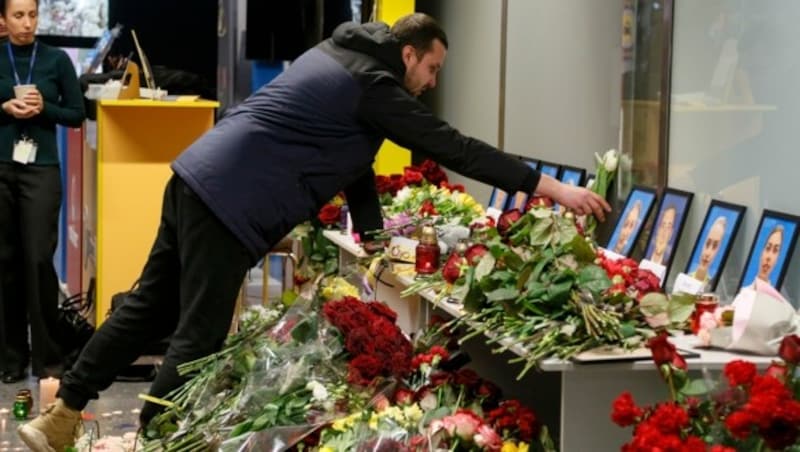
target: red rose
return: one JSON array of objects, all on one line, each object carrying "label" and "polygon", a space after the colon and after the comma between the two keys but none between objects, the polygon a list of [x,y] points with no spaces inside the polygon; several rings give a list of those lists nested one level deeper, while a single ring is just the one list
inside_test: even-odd
[{"label": "red rose", "polygon": [[369,385],[373,379],[381,374],[382,366],[380,360],[374,356],[363,354],[358,356],[349,363],[348,381],[355,384],[362,385]]},{"label": "red rose", "polygon": [[800,336],[794,334],[789,336],[784,337],[781,343],[779,351],[779,356],[788,364],[795,365],[800,364]]},{"label": "red rose", "polygon": [[465,259],[457,253],[453,252],[448,258],[442,269],[442,276],[445,281],[452,284],[460,277],[461,273],[461,265],[465,264]]},{"label": "red rose", "polygon": [[395,393],[395,398],[396,404],[403,406],[412,404],[414,401],[414,393],[406,388],[399,388]]},{"label": "red rose", "polygon": [[541,207],[552,208],[554,204],[551,198],[544,196],[534,195],[529,198],[524,208],[526,212],[536,207]]},{"label": "red rose", "polygon": [[424,216],[432,216],[437,215],[437,211],[431,199],[426,199],[422,204],[419,210],[419,215]]},{"label": "red rose", "polygon": [[444,182],[449,181],[446,174],[437,163],[429,159],[427,159],[421,163],[419,170],[430,183],[436,186],[440,186]]},{"label": "red rose", "polygon": [[452,192],[465,192],[465,187],[461,184],[450,184],[446,181],[442,181],[439,186],[448,190]]},{"label": "red rose", "polygon": [[728,380],[731,386],[750,385],[757,373],[757,368],[753,363],[742,360],[733,360],[725,365],[724,369],[724,373]]},{"label": "red rose", "polygon": [[390,192],[393,197],[399,190],[405,187],[406,183],[403,175],[398,174],[394,174],[390,176],[391,187]]},{"label": "red rose", "polygon": [[412,167],[406,167],[404,170],[403,179],[407,185],[415,185],[419,184],[423,181],[424,177],[422,173],[416,169]]},{"label": "red rose", "polygon": [[454,376],[454,383],[457,385],[461,385],[467,388],[473,388],[477,387],[481,383],[481,379],[477,373],[473,370],[466,368],[462,368],[457,371]]},{"label": "red rose", "polygon": [[[660,368],[664,364],[675,364],[675,358],[681,356],[677,354],[675,346],[667,340],[667,333],[662,333],[652,338],[648,342],[648,346],[651,350],[652,356],[656,366]],[[685,369],[685,361],[683,361],[683,367],[680,368]]]},{"label": "red rose", "polygon": [[497,231],[501,236],[506,237],[509,230],[513,224],[520,220],[522,214],[519,209],[514,208],[506,211],[502,214],[500,216],[497,222]]},{"label": "red rose", "polygon": [[630,392],[625,391],[613,402],[611,415],[612,421],[621,427],[626,427],[635,424],[640,419],[643,414],[643,410],[636,405]]},{"label": "red rose", "polygon": [[480,260],[489,250],[485,245],[481,244],[474,244],[467,249],[464,254],[468,265],[473,266],[477,265]]},{"label": "red rose", "polygon": [[318,215],[318,218],[323,225],[330,225],[338,223],[340,221],[341,213],[341,208],[332,204],[325,204],[321,210]]}]

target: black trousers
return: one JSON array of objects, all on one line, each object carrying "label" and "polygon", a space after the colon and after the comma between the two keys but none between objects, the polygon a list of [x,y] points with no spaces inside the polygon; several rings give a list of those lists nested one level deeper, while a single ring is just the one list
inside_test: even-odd
[{"label": "black trousers", "polygon": [[[51,335],[56,323],[58,296],[58,282],[53,263],[53,257],[57,242],[58,218],[62,197],[60,170],[58,166],[40,166],[1,162],[0,167],[0,319],[0,364],[4,371],[15,372],[23,370],[31,363],[33,375],[46,376],[60,373],[61,352],[57,344],[59,340]],[[30,344],[28,338],[28,328],[30,324]]]},{"label": "black trousers", "polygon": [[[156,239],[142,273],[138,287],[95,333],[72,368],[63,376],[58,394],[73,409],[83,409],[89,400],[98,398],[98,392],[110,386],[119,372],[137,358],[147,344],[173,334],[162,365],[150,389],[151,396],[162,397],[186,381],[177,375],[176,366],[219,350],[229,330],[238,293],[252,260],[244,246],[208,209],[202,201],[177,176],[173,176],[165,189],[161,220]],[[160,410],[157,405],[146,403],[140,417],[144,425]],[[112,266],[103,271],[114,271]]]}]

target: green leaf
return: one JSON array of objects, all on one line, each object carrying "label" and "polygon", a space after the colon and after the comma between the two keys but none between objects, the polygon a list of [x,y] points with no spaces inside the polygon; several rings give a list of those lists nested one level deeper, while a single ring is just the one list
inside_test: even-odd
[{"label": "green leaf", "polygon": [[620,328],[620,332],[623,338],[625,338],[634,337],[636,334],[636,330],[635,325],[629,322],[626,322],[621,324]]},{"label": "green leaf", "polygon": [[494,268],[496,260],[491,254],[485,254],[481,259],[477,265],[475,271],[475,279],[480,282],[483,278],[491,272]]},{"label": "green leaf", "polygon": [[688,320],[691,316],[695,307],[695,297],[691,295],[683,294],[681,295],[673,295],[670,299],[668,305],[668,310],[669,318],[672,323],[682,323]]},{"label": "green leaf", "polygon": [[309,342],[315,335],[317,330],[317,316],[312,316],[307,318],[306,318],[300,322],[292,329],[291,334],[293,339],[298,342],[303,343]]},{"label": "green leaf", "polygon": [[464,307],[466,311],[473,312],[477,312],[481,310],[486,299],[485,294],[477,288],[472,287],[467,293],[464,299]]},{"label": "green leaf", "polygon": [[536,281],[540,279],[541,275],[544,270],[545,266],[551,262],[551,259],[546,258],[542,257],[537,261],[535,266],[531,275],[531,280]]},{"label": "green leaf", "polygon": [[528,286],[528,297],[534,300],[538,300],[542,298],[547,292],[547,287],[542,282],[530,280]]},{"label": "green leaf", "polygon": [[469,285],[465,283],[466,284],[459,284],[454,286],[450,294],[450,297],[463,303],[463,301],[469,289]]},{"label": "green leaf", "polygon": [[543,246],[547,245],[551,242],[553,234],[552,228],[553,224],[553,218],[544,218],[537,221],[531,229],[530,238],[530,242],[531,246]]},{"label": "green leaf", "polygon": [[607,276],[606,272],[601,267],[591,264],[583,268],[578,274],[577,281],[578,286],[591,292],[593,295],[598,296],[604,291],[611,287],[611,282]]},{"label": "green leaf", "polygon": [[537,219],[552,218],[554,214],[552,210],[548,208],[534,208],[528,212],[528,216],[529,215]]},{"label": "green leaf", "polygon": [[680,389],[680,393],[687,396],[699,396],[709,393],[710,389],[703,380],[699,379],[695,380],[690,381]]},{"label": "green leaf", "polygon": [[253,420],[249,420],[239,424],[235,426],[230,435],[231,437],[235,437],[243,434],[251,430],[253,424]]},{"label": "green leaf", "polygon": [[452,413],[449,407],[440,407],[425,413],[425,414],[420,422],[421,425],[426,426],[430,424],[433,420],[440,419]]},{"label": "green leaf", "polygon": [[560,302],[564,301],[568,298],[573,285],[573,280],[563,282],[559,283],[550,285],[548,289],[548,297],[550,301],[555,302]]},{"label": "green leaf", "polygon": [[281,301],[284,306],[291,306],[295,301],[298,297],[298,294],[292,290],[285,290],[281,295]]},{"label": "green leaf", "polygon": [[525,286],[528,280],[532,273],[534,267],[532,263],[528,262],[524,266],[518,275],[517,280],[516,287],[519,291]]},{"label": "green leaf", "polygon": [[524,263],[522,259],[518,254],[510,250],[502,256],[505,263],[506,267],[515,272],[519,272],[519,270],[523,267]]},{"label": "green leaf", "polygon": [[593,263],[596,257],[596,254],[587,240],[579,235],[575,235],[569,243],[568,247],[577,260],[582,263]]},{"label": "green leaf", "polygon": [[338,259],[330,259],[330,258],[326,260],[324,264],[323,271],[325,275],[331,275],[337,272],[338,268]]},{"label": "green leaf", "polygon": [[502,301],[507,300],[512,300],[516,299],[519,295],[519,291],[515,288],[502,287],[493,291],[486,293],[486,297],[489,301],[494,302]]},{"label": "green leaf", "polygon": [[645,295],[641,300],[639,306],[641,313],[647,317],[652,317],[667,312],[669,302],[666,295],[661,293],[654,293],[656,292]]}]

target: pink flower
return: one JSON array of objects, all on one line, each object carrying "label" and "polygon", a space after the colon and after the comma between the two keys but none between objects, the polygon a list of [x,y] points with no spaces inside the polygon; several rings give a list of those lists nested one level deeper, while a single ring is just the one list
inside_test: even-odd
[{"label": "pink flower", "polygon": [[717,328],[718,323],[715,319],[715,314],[710,312],[703,312],[700,318],[700,328],[703,329],[709,330]]},{"label": "pink flower", "polygon": [[709,330],[704,328],[702,328],[698,331],[697,335],[698,339],[699,339],[702,346],[706,347],[710,346],[711,342],[711,334]]},{"label": "pink flower", "polygon": [[474,437],[474,441],[476,445],[490,451],[500,451],[503,445],[502,439],[494,429],[485,424],[484,424],[477,428],[477,433]]},{"label": "pink flower", "polygon": [[[481,419],[476,414],[469,410],[463,409],[459,409],[455,414],[442,418],[442,428],[448,432],[452,436],[457,436],[462,439],[467,440],[471,440],[482,423]],[[435,428],[434,432],[438,430]]]}]

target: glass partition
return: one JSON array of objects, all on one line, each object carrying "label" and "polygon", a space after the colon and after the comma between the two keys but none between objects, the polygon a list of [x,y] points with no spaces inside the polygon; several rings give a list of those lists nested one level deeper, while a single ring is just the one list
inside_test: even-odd
[{"label": "glass partition", "polygon": [[[763,210],[767,209],[800,215],[800,201],[797,196],[800,183],[797,126],[800,110],[800,30],[800,3],[795,0],[773,0],[758,2],[743,0],[675,0],[672,58],[668,179],[669,186],[696,193],[676,259],[675,269],[683,269],[711,199],[716,199],[747,206],[747,211],[717,289],[724,299],[731,299],[738,290],[745,263]],[[794,248],[785,256],[791,260],[782,291],[796,306],[800,298],[800,260]]]}]

